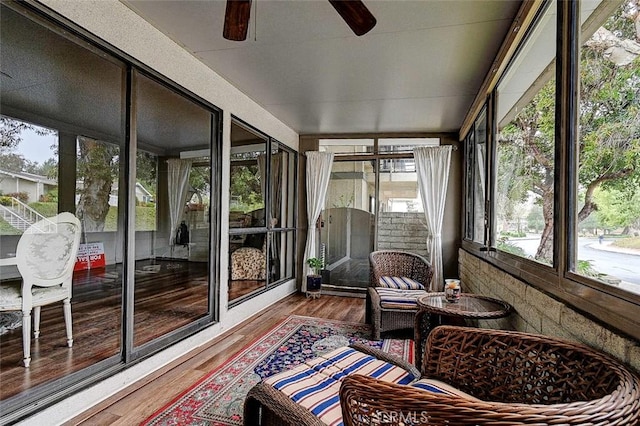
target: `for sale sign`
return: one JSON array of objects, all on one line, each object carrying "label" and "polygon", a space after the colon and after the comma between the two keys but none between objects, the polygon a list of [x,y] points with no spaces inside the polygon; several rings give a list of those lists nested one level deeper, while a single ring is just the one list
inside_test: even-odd
[{"label": "for sale sign", "polygon": [[77,256],[77,260],[74,267],[74,271],[89,269],[101,268],[106,266],[103,242],[96,242],[94,243],[90,243],[80,244]]}]

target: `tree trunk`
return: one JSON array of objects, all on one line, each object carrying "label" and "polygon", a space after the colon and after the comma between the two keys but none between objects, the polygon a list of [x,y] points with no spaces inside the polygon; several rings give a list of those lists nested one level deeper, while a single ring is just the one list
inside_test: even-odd
[{"label": "tree trunk", "polygon": [[104,230],[105,221],[109,208],[109,198],[111,186],[111,180],[93,179],[85,179],[84,183],[85,185],[77,207],[77,216],[82,221],[84,231],[91,232],[99,232]]},{"label": "tree trunk", "polygon": [[106,144],[83,137],[79,145],[80,150],[79,163],[79,176],[83,185],[76,211],[77,215],[82,222],[84,231],[97,232],[103,231],[106,217],[109,210],[109,199],[113,178],[113,169],[114,148]]},{"label": "tree trunk", "polygon": [[543,194],[543,209],[544,227],[541,238],[541,241],[535,256],[535,259],[542,262],[552,264],[553,262],[553,242],[554,220],[554,199],[552,191],[545,191]]}]

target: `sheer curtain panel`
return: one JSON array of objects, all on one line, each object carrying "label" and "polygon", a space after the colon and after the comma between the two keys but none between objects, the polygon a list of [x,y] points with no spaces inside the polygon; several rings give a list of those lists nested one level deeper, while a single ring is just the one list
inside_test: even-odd
[{"label": "sheer curtain panel", "polygon": [[[312,151],[306,153],[307,160],[306,167],[306,191],[307,199],[308,231],[306,245],[303,259],[305,276],[311,272],[311,268],[306,264],[306,260],[312,257],[317,257],[316,248],[316,232],[315,225],[324,205],[326,195],[334,156],[333,153],[318,152]],[[302,291],[306,292],[306,280],[302,278]]]},{"label": "sheer curtain panel", "polygon": [[171,228],[169,238],[169,246],[175,246],[175,234],[181,220],[186,200],[188,183],[192,164],[191,160],[177,159],[167,159],[168,173],[168,197],[170,214]]},{"label": "sheer curtain panel", "polygon": [[429,291],[442,291],[444,282],[443,277],[442,252],[442,225],[443,221],[452,147],[450,145],[437,147],[420,147],[414,148],[414,154],[418,184],[426,218],[426,222],[429,234],[427,241],[427,248],[429,252],[429,259],[434,271]]}]

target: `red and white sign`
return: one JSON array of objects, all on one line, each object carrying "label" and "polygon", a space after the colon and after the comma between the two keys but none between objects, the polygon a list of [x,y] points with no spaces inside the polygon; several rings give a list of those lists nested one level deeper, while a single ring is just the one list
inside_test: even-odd
[{"label": "red and white sign", "polygon": [[106,266],[103,242],[97,242],[95,243],[90,243],[80,244],[77,256],[77,260],[74,267],[74,271],[89,269],[101,268]]}]

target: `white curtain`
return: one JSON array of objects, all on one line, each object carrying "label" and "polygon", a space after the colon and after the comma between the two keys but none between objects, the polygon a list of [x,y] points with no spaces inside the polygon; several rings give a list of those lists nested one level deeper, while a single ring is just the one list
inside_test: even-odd
[{"label": "white curtain", "polygon": [[[307,239],[303,258],[304,264],[303,277],[312,272],[305,261],[312,257],[318,257],[316,251],[316,230],[315,226],[324,205],[326,195],[334,156],[333,153],[319,152],[312,151],[306,153],[307,160],[306,165],[306,190],[307,200],[308,230]],[[302,291],[306,292],[306,279],[302,279]]]},{"label": "white curtain", "polygon": [[180,223],[186,201],[188,184],[192,161],[174,158],[176,159],[167,159],[168,173],[168,193],[171,227],[169,238],[169,246],[175,245],[175,234]]},{"label": "white curtain", "polygon": [[442,291],[444,283],[442,259],[442,225],[444,214],[452,147],[449,145],[437,147],[420,147],[414,148],[414,154],[418,184],[426,218],[428,231],[427,246],[429,253],[429,260],[434,271],[433,277],[429,291]]}]

